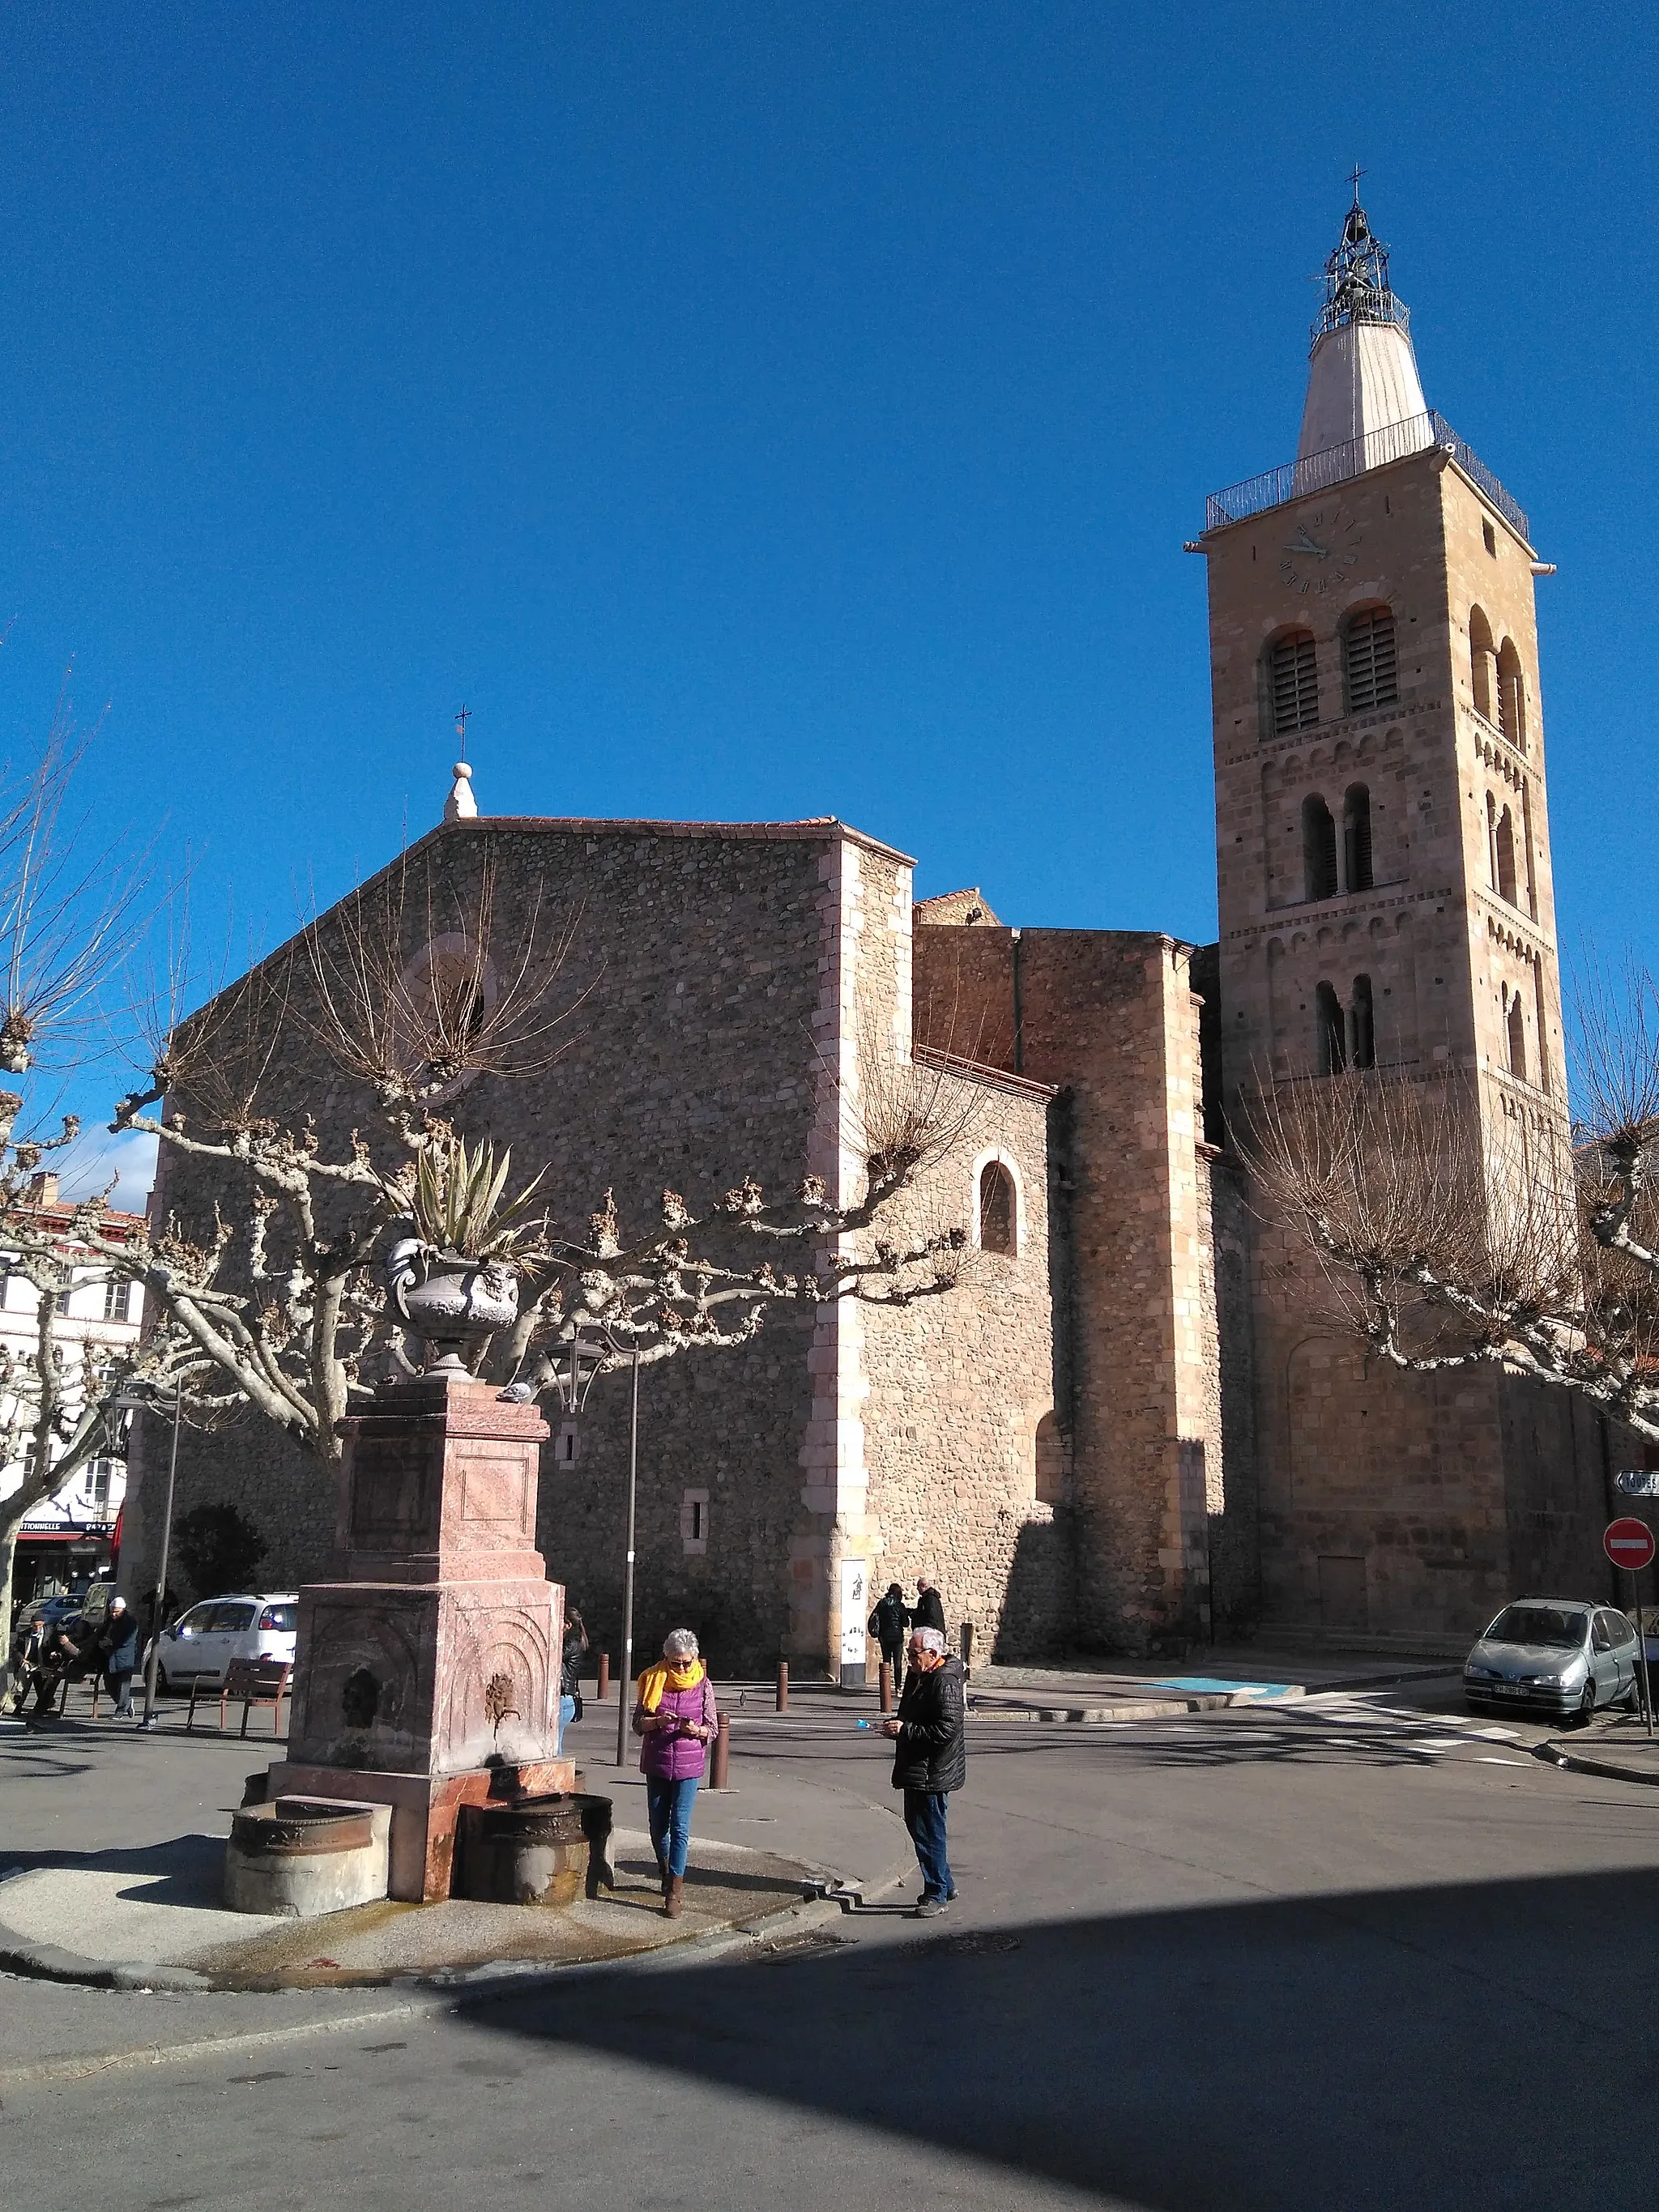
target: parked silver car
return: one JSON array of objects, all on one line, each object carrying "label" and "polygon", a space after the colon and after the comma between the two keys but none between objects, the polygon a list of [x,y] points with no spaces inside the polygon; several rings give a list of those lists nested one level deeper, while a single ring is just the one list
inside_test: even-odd
[{"label": "parked silver car", "polygon": [[295,1656],[298,1593],[276,1595],[220,1597],[197,1605],[161,1633],[158,1657],[158,1687],[163,1689],[198,1683],[219,1685],[233,1660],[277,1658],[292,1664]]},{"label": "parked silver car", "polygon": [[1473,1647],[1466,1661],[1463,1677],[1466,1699],[1477,1709],[1538,1707],[1555,1717],[1588,1718],[1598,1707],[1636,1698],[1638,1649],[1636,1631],[1625,1614],[1582,1600],[1528,1596],[1508,1604]]}]

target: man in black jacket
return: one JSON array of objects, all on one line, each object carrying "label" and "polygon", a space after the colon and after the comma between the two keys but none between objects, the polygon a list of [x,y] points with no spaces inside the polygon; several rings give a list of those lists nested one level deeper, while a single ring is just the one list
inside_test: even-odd
[{"label": "man in black jacket", "polygon": [[903,1792],[903,1816],[917,1854],[924,1884],[915,1916],[934,1917],[957,1896],[946,1856],[946,1819],[949,1794],[965,1782],[965,1674],[960,1659],[946,1654],[940,1630],[919,1626],[913,1631],[908,1649],[909,1671],[896,1717],[884,1723],[884,1732],[896,1741],[892,1784]]},{"label": "man in black jacket", "polygon": [[943,1638],[945,1625],[942,1598],[936,1586],[926,1577],[918,1577],[918,1600],[910,1617],[915,1626],[935,1629]]},{"label": "man in black jacket", "polygon": [[904,1604],[902,1584],[894,1581],[872,1613],[867,1626],[869,1634],[878,1639],[882,1658],[891,1668],[895,1688],[902,1687],[906,1635],[911,1622],[911,1614]]}]

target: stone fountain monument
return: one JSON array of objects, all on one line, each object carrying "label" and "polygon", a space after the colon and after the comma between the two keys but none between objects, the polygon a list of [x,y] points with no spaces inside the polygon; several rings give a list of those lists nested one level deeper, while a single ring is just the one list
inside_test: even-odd
[{"label": "stone fountain monument", "polygon": [[288,1758],[269,1770],[265,1799],[347,1801],[391,1807],[388,1891],[392,1899],[431,1901],[449,1896],[458,1820],[465,1805],[521,1802],[574,1789],[574,1765],[556,1756],[564,1591],[549,1580],[535,1541],[540,1445],[550,1433],[534,1405],[514,1402],[470,1374],[461,1352],[501,1322],[517,1297],[508,1270],[468,1264],[416,1282],[409,1247],[398,1247],[389,1270],[399,1311],[438,1356],[422,1376],[381,1382],[372,1403],[340,1424],[345,1446],[331,1579],[301,1590]]}]

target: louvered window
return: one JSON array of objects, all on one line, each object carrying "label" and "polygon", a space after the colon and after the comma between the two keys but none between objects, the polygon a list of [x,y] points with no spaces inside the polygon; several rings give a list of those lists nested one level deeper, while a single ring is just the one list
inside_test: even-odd
[{"label": "louvered window", "polygon": [[1378,609],[1355,616],[1346,635],[1346,665],[1348,712],[1356,714],[1398,700],[1395,622],[1390,610]]},{"label": "louvered window", "polygon": [[1314,639],[1307,633],[1295,633],[1277,641],[1271,650],[1269,668],[1273,724],[1275,735],[1316,725],[1319,718]]}]

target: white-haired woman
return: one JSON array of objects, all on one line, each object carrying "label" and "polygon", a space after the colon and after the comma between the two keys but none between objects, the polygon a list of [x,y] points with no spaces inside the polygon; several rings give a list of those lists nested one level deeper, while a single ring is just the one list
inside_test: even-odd
[{"label": "white-haired woman", "polygon": [[632,1728],[642,1738],[641,1768],[646,1778],[650,1833],[661,1872],[665,1916],[680,1917],[693,1803],[707,1766],[707,1747],[717,1732],[718,1715],[713,1690],[699,1654],[698,1639],[688,1628],[672,1631],[664,1640],[662,1661],[642,1673],[638,1680]]}]

